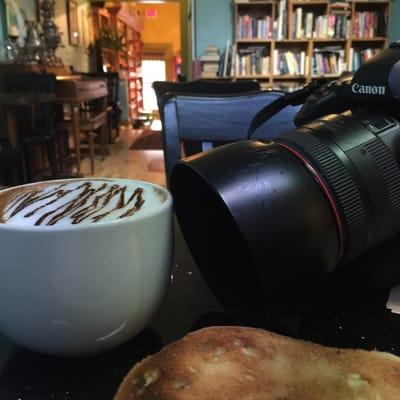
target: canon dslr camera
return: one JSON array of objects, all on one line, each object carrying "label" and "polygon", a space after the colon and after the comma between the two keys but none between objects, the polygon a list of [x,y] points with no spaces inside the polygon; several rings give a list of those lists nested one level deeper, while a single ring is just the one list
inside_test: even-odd
[{"label": "canon dslr camera", "polygon": [[[334,272],[395,235],[400,229],[400,45],[394,44],[361,67],[354,75],[319,87],[313,85],[298,93],[308,97],[295,119],[296,129],[272,141],[252,140],[230,144],[179,162],[174,168],[171,177],[171,189],[174,196],[176,213],[189,247],[201,271],[222,302],[232,308],[244,301],[256,308],[272,304],[283,304],[290,295],[306,291]],[[284,100],[280,99],[280,107],[269,105],[264,115],[271,116],[282,107]],[[287,103],[296,104],[300,99],[296,94],[288,94]]]}]

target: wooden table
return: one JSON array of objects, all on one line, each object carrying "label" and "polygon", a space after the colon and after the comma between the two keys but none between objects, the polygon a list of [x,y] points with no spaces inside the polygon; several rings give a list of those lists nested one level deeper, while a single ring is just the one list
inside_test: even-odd
[{"label": "wooden table", "polygon": [[68,76],[66,77],[57,77],[56,92],[56,102],[62,104],[69,104],[71,111],[71,120],[75,152],[77,171],[80,174],[81,164],[80,139],[80,103],[92,100],[106,97],[108,94],[106,80],[98,79],[81,79],[80,76]]},{"label": "wooden table", "polygon": [[[180,338],[192,330],[212,325],[243,325],[243,321],[227,313],[214,297],[191,256],[178,226],[175,224],[175,260],[172,271],[173,275],[168,293],[149,327],[130,341],[111,351],[91,358],[62,358],[41,355],[18,347],[0,335],[0,399],[17,399],[30,400],[47,399],[70,400],[108,400],[112,399],[120,383],[133,365],[148,355],[156,353],[162,346]],[[362,279],[365,274],[365,268],[362,274],[351,274],[326,293],[324,297],[313,298],[309,304],[295,310],[284,318],[271,321],[267,319],[267,313],[260,315],[261,321],[256,325],[281,334],[330,346],[360,348],[368,350],[376,349],[400,355],[400,315],[393,314],[386,307],[388,289],[378,290],[367,285],[367,281]],[[380,267],[387,269],[389,265],[383,260],[374,270],[378,276]],[[398,263],[395,251],[392,265],[393,271],[397,275]],[[246,309],[246,296],[239,290],[242,305]],[[359,260],[361,264],[368,263],[368,254]],[[101,304],[95,304],[92,309],[94,313],[101,309]],[[251,273],[246,265],[243,265],[243,273]],[[222,285],[230,285],[228,278]],[[374,281],[379,287],[379,278]],[[75,334],[71,326],[71,335]]]},{"label": "wooden table", "polygon": [[76,159],[77,172],[80,173],[81,165],[80,138],[80,103],[100,98],[105,98],[108,94],[106,81],[99,79],[83,79],[79,76],[67,76],[65,77],[57,77],[56,89],[56,93],[36,93],[32,92],[6,93],[0,93],[0,105],[4,110],[4,115],[7,127],[7,135],[11,145],[14,147],[18,144],[18,123],[21,115],[16,108],[27,106],[34,107],[37,105],[55,101],[60,104],[66,104],[70,106],[71,110],[71,118],[75,157]]}]

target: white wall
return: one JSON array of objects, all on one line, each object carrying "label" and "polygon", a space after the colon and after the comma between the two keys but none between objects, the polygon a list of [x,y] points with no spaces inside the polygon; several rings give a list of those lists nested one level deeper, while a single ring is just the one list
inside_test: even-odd
[{"label": "white wall", "polygon": [[392,0],[392,8],[390,26],[390,40],[392,41],[396,41],[400,40],[400,0]]}]

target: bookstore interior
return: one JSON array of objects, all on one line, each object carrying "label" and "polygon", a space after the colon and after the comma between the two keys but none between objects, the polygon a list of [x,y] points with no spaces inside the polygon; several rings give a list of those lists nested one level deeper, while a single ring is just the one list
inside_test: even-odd
[{"label": "bookstore interior", "polygon": [[[320,78],[335,80],[343,74],[357,70],[360,65],[378,53],[399,36],[398,27],[392,20],[399,12],[397,0],[354,0],[342,1],[320,0],[219,0],[213,3],[205,0],[156,1],[142,0],[120,1],[70,0],[0,0],[0,77],[16,74],[27,75],[38,72],[54,75],[57,79],[56,90],[57,110],[63,102],[64,108],[58,126],[73,136],[77,171],[80,171],[80,133],[73,112],[79,102],[78,94],[97,84],[91,78],[107,79],[108,109],[101,109],[97,119],[87,120],[84,142],[89,142],[90,170],[93,175],[95,168],[95,147],[99,144],[103,158],[107,158],[106,138],[102,130],[105,123],[108,127],[108,142],[113,143],[119,135],[119,125],[136,128],[157,120],[157,131],[161,130],[158,109],[159,100],[153,87],[155,81],[186,81],[191,80],[234,81],[257,80],[262,89],[294,90]],[[21,80],[17,77],[14,84],[11,79],[1,79],[6,84],[2,90],[17,91]],[[154,145],[162,148],[162,141],[157,139]],[[12,114],[13,104],[4,106]],[[15,125],[18,118],[6,118]],[[28,76],[25,85],[31,83]]]},{"label": "bookstore interior", "polygon": [[200,77],[207,79],[258,79],[264,88],[294,88],[319,78],[337,79],[342,73],[356,71],[361,64],[389,45],[388,31],[391,8],[390,0],[360,0],[340,1],[318,0],[286,0],[268,1],[235,0],[233,4],[233,38],[227,38],[225,49],[210,44],[200,58],[201,62]]},{"label": "bookstore interior", "polygon": [[[157,109],[156,97],[152,90],[152,81],[157,80],[175,81],[181,79],[236,80],[257,79],[263,88],[293,89],[322,77],[333,80],[344,73],[357,70],[361,64],[385,48],[394,37],[389,38],[391,7],[398,7],[389,0],[224,0],[214,4],[203,0],[157,1],[138,0],[111,2],[88,0],[0,0],[0,11],[3,23],[1,58],[25,63],[24,71],[39,69],[63,74],[68,70],[78,72],[118,72],[122,87],[119,92],[123,122],[133,121],[145,110]],[[52,49],[46,56],[41,46],[33,44],[35,36],[41,36],[44,43],[54,43]],[[25,34],[30,35],[29,48],[20,48]],[[225,23],[218,26],[218,19],[209,19],[217,13],[225,18]],[[10,70],[8,63],[0,63],[0,72]],[[55,25],[56,29],[44,31],[43,27]]]}]

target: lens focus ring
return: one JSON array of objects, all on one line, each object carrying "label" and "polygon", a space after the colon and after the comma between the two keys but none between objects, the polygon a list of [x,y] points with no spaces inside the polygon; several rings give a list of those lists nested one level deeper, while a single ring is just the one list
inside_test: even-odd
[{"label": "lens focus ring", "polygon": [[370,153],[381,173],[387,190],[390,203],[391,212],[394,218],[399,219],[400,217],[400,169],[387,146],[378,137],[377,139],[365,145],[366,150]]},{"label": "lens focus ring", "polygon": [[359,255],[365,248],[368,238],[368,221],[366,211],[358,189],[353,179],[342,163],[330,148],[308,131],[308,134],[298,131],[294,131],[289,134],[282,136],[279,141],[290,146],[294,146],[298,149],[308,158],[310,162],[321,174],[321,176],[331,189],[342,213],[346,238],[346,245],[344,258],[346,262]]}]

